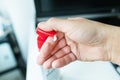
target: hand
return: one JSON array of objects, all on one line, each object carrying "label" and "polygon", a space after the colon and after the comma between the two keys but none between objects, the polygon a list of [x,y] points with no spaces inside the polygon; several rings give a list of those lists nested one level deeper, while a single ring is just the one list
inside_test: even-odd
[{"label": "hand", "polygon": [[62,67],[76,60],[87,61],[94,61],[99,60],[106,61],[111,59],[110,53],[109,55],[108,52],[108,48],[109,44],[107,43],[108,41],[108,37],[106,31],[108,27],[107,27],[108,25],[94,21],[93,21],[86,19],[82,18],[66,19],[60,19],[52,18],[48,20],[49,21],[39,23],[38,26],[40,28],[46,31],[50,31],[53,30],[57,31],[56,38],[57,36],[57,40],[55,41],[54,42],[53,37],[48,37],[44,44],[43,45],[40,51],[40,55],[39,55],[37,60],[38,64],[42,65],[46,68],[48,69],[54,67],[52,68],[57,68]]}]

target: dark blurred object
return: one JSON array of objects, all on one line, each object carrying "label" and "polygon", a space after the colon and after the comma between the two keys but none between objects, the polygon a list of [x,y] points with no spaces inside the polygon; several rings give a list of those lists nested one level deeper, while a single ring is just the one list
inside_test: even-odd
[{"label": "dark blurred object", "polygon": [[109,13],[120,12],[120,0],[114,0],[116,1],[112,0],[35,0],[36,11],[37,17],[40,17],[53,16],[69,15],[77,15],[84,14],[88,13],[86,14],[97,13]]},{"label": "dark blurred object", "polygon": [[108,24],[119,26],[120,26],[120,17],[116,16],[111,16],[113,17],[107,17],[101,18],[103,17],[99,18],[97,18],[94,20]]}]

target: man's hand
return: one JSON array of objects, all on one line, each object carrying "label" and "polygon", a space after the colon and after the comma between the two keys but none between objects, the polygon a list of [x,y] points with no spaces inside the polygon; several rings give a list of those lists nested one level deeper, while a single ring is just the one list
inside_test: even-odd
[{"label": "man's hand", "polygon": [[110,61],[111,59],[111,51],[110,53],[111,46],[111,42],[109,39],[109,32],[110,34],[109,27],[111,25],[108,25],[101,23],[89,20],[83,18],[67,19],[60,19],[52,18],[48,20],[49,21],[39,23],[38,26],[40,28],[46,31],[50,31],[53,30],[57,31],[57,34],[55,35],[57,39],[58,40],[54,41],[53,37],[48,37],[44,44],[43,45],[40,51],[40,55],[39,55],[37,60],[38,64],[42,65],[46,68],[48,69],[54,67],[52,68],[57,68],[62,67],[76,60],[87,61],[95,61],[99,60],[106,61]]}]

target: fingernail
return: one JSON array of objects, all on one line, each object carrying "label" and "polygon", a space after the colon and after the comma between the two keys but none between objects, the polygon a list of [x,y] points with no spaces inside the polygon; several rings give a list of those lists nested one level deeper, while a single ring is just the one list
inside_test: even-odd
[{"label": "fingernail", "polygon": [[52,68],[57,68],[55,63],[53,61]]},{"label": "fingernail", "polygon": [[54,42],[57,41],[57,36],[55,35],[54,34],[53,39]]}]

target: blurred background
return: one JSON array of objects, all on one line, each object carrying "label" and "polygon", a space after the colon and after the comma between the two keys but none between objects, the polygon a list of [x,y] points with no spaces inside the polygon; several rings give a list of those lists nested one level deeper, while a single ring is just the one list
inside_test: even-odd
[{"label": "blurred background", "polygon": [[0,0],[0,80],[25,80],[26,74],[26,66],[27,62],[28,48],[29,35],[30,27],[35,27],[35,12],[34,1],[32,0]]},{"label": "blurred background", "polygon": [[[27,75],[27,80],[31,80],[35,79],[36,74],[40,75],[35,70],[39,69],[35,64],[37,63],[28,56],[32,54],[33,58],[35,53],[31,54],[36,51],[36,46],[34,41],[36,40],[35,35],[35,29],[38,22],[45,21],[51,17],[65,18],[72,17],[70,18],[77,17],[83,17],[94,20],[109,24],[120,26],[120,0],[69,0],[0,0],[0,80],[25,80]],[[120,67],[110,62],[101,62],[97,61],[99,62],[86,63],[82,62],[75,62],[66,66],[61,69],[61,73],[64,77],[63,80],[71,80],[69,79],[76,80],[90,80],[88,79],[97,80],[120,80]],[[77,68],[81,67],[80,68],[80,69]],[[75,71],[70,71],[73,70]]]}]

